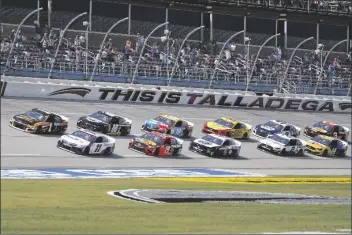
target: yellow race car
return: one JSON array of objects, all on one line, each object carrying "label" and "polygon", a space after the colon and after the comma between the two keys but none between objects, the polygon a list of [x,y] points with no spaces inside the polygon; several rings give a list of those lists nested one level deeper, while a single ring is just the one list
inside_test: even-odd
[{"label": "yellow race car", "polygon": [[348,147],[348,143],[339,139],[322,135],[319,135],[306,142],[306,151],[309,153],[325,157],[336,156],[345,156]]},{"label": "yellow race car", "polygon": [[235,120],[227,117],[223,117],[214,121],[206,122],[203,127],[202,129],[202,133],[207,134],[213,134],[222,135],[237,139],[239,138],[244,139],[248,139],[250,136],[252,127],[251,125],[238,120]]}]

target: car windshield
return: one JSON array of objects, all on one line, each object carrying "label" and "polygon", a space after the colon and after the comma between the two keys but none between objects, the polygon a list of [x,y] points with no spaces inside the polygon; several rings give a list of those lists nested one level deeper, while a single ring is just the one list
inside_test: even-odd
[{"label": "car windshield", "polygon": [[329,146],[331,144],[331,140],[326,139],[321,137],[322,136],[317,136],[312,139],[312,140],[321,144],[326,145],[324,146]]},{"label": "car windshield", "polygon": [[163,140],[163,138],[159,136],[154,135],[149,133],[143,135],[140,137],[154,142],[158,144],[161,144]]},{"label": "car windshield", "polygon": [[263,126],[268,126],[274,128],[275,128],[275,130],[281,131],[283,127],[281,124],[276,123],[272,121],[269,121],[265,123],[264,122]]},{"label": "car windshield", "polygon": [[154,120],[158,121],[167,125],[172,126],[174,125],[174,121],[170,119],[166,118],[162,116],[159,116],[154,119]]},{"label": "car windshield", "polygon": [[315,124],[312,126],[314,127],[320,128],[328,132],[332,132],[332,126],[328,125],[323,122],[319,122]]},{"label": "car windshield", "polygon": [[74,132],[70,135],[83,139],[87,141],[92,142],[95,140],[95,136],[90,134],[86,132],[80,131],[76,131]]},{"label": "car windshield", "polygon": [[39,121],[45,121],[47,117],[44,113],[34,111],[31,111],[27,112],[23,115],[31,117]]},{"label": "car windshield", "polygon": [[91,117],[107,123],[111,123],[110,122],[112,118],[109,116],[100,112],[97,112],[89,116]]},{"label": "car windshield", "polygon": [[235,125],[234,124],[225,120],[221,119],[218,119],[214,121],[216,123],[220,125],[225,126],[231,128]]},{"label": "car windshield", "polygon": [[273,136],[269,136],[268,138],[275,141],[279,142],[286,145],[289,143],[289,139],[282,137],[278,135],[271,135]]},{"label": "car windshield", "polygon": [[218,145],[222,145],[223,141],[222,139],[209,135],[207,135],[201,138],[204,140]]}]

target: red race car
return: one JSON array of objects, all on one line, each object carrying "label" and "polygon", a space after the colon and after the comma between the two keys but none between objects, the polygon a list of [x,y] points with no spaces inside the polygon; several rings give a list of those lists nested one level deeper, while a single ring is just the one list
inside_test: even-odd
[{"label": "red race car", "polygon": [[183,140],[181,140],[172,136],[156,132],[150,132],[143,135],[139,137],[134,137],[129,143],[128,148],[135,151],[151,156],[176,156],[180,154],[182,147]]}]

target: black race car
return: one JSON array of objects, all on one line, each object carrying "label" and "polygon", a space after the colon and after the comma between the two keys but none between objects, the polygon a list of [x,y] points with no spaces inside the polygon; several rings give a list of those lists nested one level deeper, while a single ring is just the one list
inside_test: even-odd
[{"label": "black race car", "polygon": [[99,111],[88,116],[84,116],[80,118],[77,122],[77,128],[81,129],[80,128],[102,133],[112,135],[118,135],[125,136],[130,134],[132,123],[131,119],[107,112]]},{"label": "black race car", "polygon": [[305,135],[310,138],[314,138],[315,136],[322,135],[337,138],[343,140],[347,140],[349,135],[350,129],[340,124],[333,123],[328,121],[320,121],[311,126],[307,126],[304,131],[304,135]]},{"label": "black race car", "polygon": [[214,134],[210,134],[208,135],[201,137],[203,138],[193,140],[190,145],[189,148],[190,151],[198,153],[212,157],[227,157],[234,158],[238,157],[241,149],[241,142],[240,142],[229,137],[216,135]]}]

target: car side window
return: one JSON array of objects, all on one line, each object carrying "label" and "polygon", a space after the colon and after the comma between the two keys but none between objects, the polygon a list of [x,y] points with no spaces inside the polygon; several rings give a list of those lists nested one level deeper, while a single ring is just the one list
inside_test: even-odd
[{"label": "car side window", "polygon": [[241,129],[242,128],[241,123],[237,123],[233,128],[234,129]]},{"label": "car side window", "polygon": [[296,140],[296,145],[301,146],[303,145],[301,141],[300,140]]},{"label": "car side window", "polygon": [[291,146],[295,146],[296,144],[296,140],[294,139],[292,139],[290,140],[288,145]]},{"label": "car side window", "polygon": [[223,144],[223,146],[229,146],[230,145],[230,141],[229,140],[225,140]]},{"label": "car side window", "polygon": [[176,122],[175,127],[182,127],[182,120],[181,122],[180,120]]},{"label": "car side window", "polygon": [[285,126],[283,130],[284,131],[290,131],[291,127],[290,129],[290,126]]},{"label": "car side window", "polygon": [[338,127],[338,132],[340,133],[344,133],[345,131],[343,127],[341,126]]},{"label": "car side window", "polygon": [[103,137],[97,137],[95,141],[95,143],[102,143],[103,141]]},{"label": "car side window", "polygon": [[119,117],[118,120],[118,124],[123,124],[125,121],[123,118]]},{"label": "car side window", "polygon": [[103,141],[101,142],[107,143],[108,141],[108,139],[107,138],[103,138]]},{"label": "car side window", "polygon": [[57,116],[54,117],[54,122],[57,123],[61,123],[62,121],[61,117]]},{"label": "car side window", "polygon": [[172,145],[177,145],[178,143],[176,139],[172,139],[171,142]]},{"label": "car side window", "polygon": [[168,138],[166,140],[165,138],[164,145],[171,145],[171,140],[172,139]]},{"label": "car side window", "polygon": [[337,148],[338,144],[338,141],[337,140],[333,140],[330,145],[331,148]]}]

